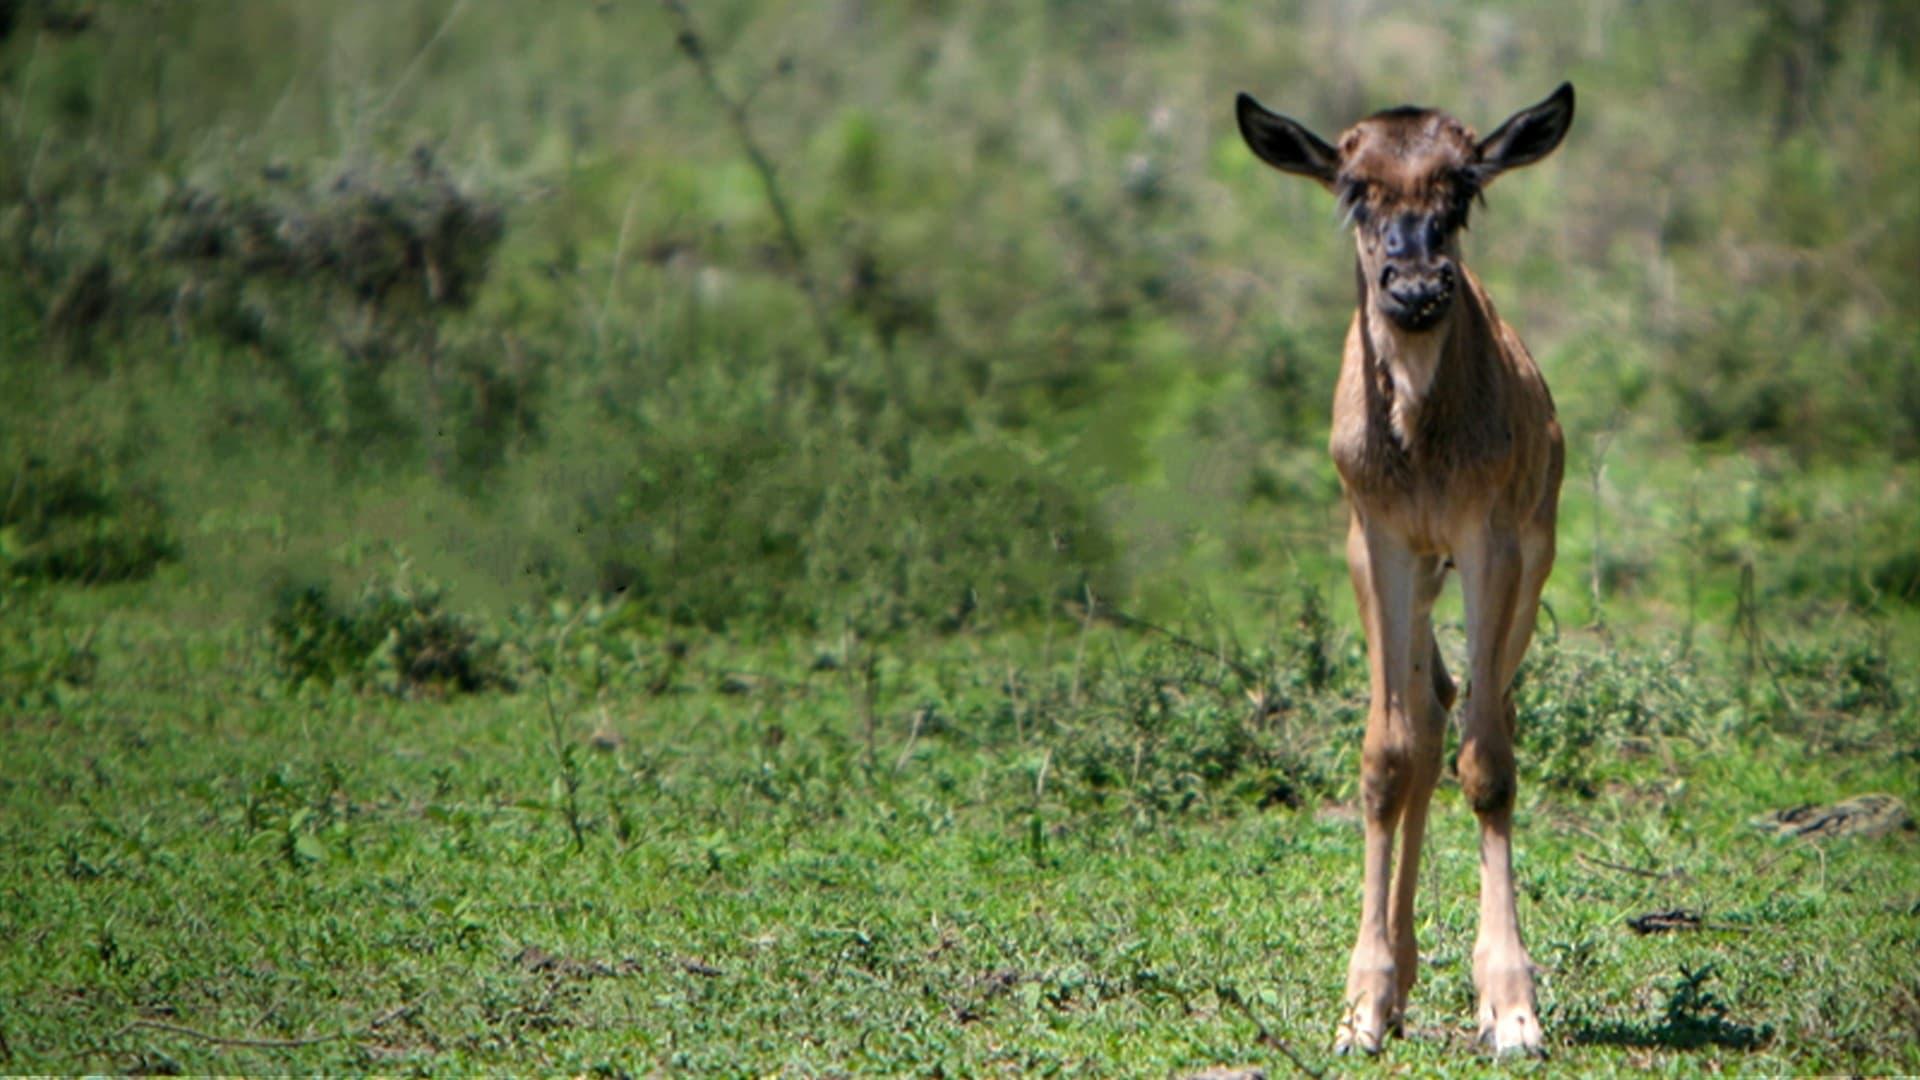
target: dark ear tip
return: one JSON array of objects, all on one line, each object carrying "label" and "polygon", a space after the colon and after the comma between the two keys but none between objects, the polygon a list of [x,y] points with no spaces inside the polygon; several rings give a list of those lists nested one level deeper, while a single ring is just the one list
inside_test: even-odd
[{"label": "dark ear tip", "polygon": [[1235,99],[1235,115],[1237,124],[1245,138],[1252,140],[1261,120],[1271,114],[1256,99],[1246,92],[1239,92]]}]

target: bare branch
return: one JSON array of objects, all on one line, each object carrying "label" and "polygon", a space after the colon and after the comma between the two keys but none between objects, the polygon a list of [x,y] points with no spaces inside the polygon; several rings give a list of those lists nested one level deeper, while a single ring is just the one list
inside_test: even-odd
[{"label": "bare branch", "polygon": [[1174,644],[1214,661],[1231,670],[1246,684],[1257,687],[1264,684],[1260,674],[1246,664],[1229,655],[1222,649],[1210,647],[1165,627],[1127,613],[1102,600],[1095,599],[1086,609],[1086,618],[1102,618],[1123,627],[1143,630],[1160,635]]},{"label": "bare branch", "polygon": [[721,85],[698,29],[682,0],[660,0],[663,7],[680,25],[675,43],[694,64],[709,92],[726,116],[751,164],[759,175],[769,205],[778,223],[784,248],[806,295],[822,343],[830,355],[839,353],[839,341],[830,319],[821,293],[810,267],[809,253],[801,240],[771,162],[752,133],[745,99],[729,95]]}]

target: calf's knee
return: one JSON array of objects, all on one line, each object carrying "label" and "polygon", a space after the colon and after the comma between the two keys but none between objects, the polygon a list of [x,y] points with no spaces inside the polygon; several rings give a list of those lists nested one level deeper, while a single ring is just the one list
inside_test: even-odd
[{"label": "calf's knee", "polygon": [[1463,740],[1457,763],[1461,787],[1471,808],[1479,815],[1508,811],[1514,802],[1516,787],[1514,756],[1509,742],[1497,743],[1485,739],[1470,737]]},{"label": "calf's knee", "polygon": [[1414,767],[1412,748],[1405,743],[1397,742],[1381,745],[1370,743],[1364,747],[1362,758],[1362,800],[1364,813],[1373,820],[1386,820],[1397,815],[1407,795]]}]

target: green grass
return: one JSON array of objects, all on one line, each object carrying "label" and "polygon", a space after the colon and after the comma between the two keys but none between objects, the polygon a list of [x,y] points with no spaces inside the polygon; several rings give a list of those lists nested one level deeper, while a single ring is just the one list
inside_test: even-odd
[{"label": "green grass", "polygon": [[[1293,654],[1230,653],[1273,680],[1273,712],[1254,715],[1236,675],[1207,653],[1096,625],[1042,635],[941,638],[874,647],[797,637],[749,647],[706,636],[563,647],[560,678],[514,695],[412,701],[340,691],[282,692],[260,635],[179,633],[132,603],[108,608],[90,645],[98,667],[72,700],[9,711],[4,732],[4,1031],[14,1070],[445,1071],[455,1070],[1161,1074],[1228,1063],[1290,1069],[1271,1039],[1324,1070],[1358,889],[1358,831],[1350,800],[1362,692],[1350,635],[1331,638],[1332,684],[1306,687]],[[1733,661],[1614,658],[1623,643],[1580,635],[1544,646],[1526,691],[1530,717],[1593,742],[1569,757],[1528,734],[1518,876],[1553,1059],[1520,1071],[1909,1071],[1915,1068],[1919,871],[1911,836],[1776,841],[1745,823],[1759,812],[1876,789],[1916,802],[1914,684],[1898,677],[1884,702],[1815,718],[1836,686],[1815,663],[1784,671],[1780,685],[1804,710],[1741,704]],[[1419,1069],[1475,1070],[1468,963],[1476,913],[1473,820],[1445,783],[1420,893],[1424,972],[1408,1031],[1385,1059]],[[1703,915],[1706,929],[1637,937],[1627,918],[1679,906]],[[588,671],[600,647],[630,650],[598,691]],[[1604,714],[1572,719],[1553,702],[1573,694],[1604,703]]]}]

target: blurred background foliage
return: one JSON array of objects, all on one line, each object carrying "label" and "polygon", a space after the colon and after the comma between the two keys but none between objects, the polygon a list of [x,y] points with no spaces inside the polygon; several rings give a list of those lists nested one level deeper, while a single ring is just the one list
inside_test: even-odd
[{"label": "blurred background foliage", "polygon": [[[1408,101],[1444,106],[1483,131],[1568,78],[1579,88],[1579,118],[1558,155],[1493,187],[1467,241],[1468,257],[1548,372],[1570,441],[1561,566],[1548,595],[1557,619],[1692,621],[1760,602],[1909,616],[1920,595],[1920,6],[1847,0],[1521,3],[1008,3],[704,0],[687,24],[653,0],[560,3],[0,0],[0,575],[12,586],[154,578],[209,623],[272,613],[284,660],[310,675],[367,664],[363,628],[411,619],[435,642],[475,633],[420,603],[494,612],[557,596],[617,598],[629,624],[887,633],[1029,620],[1092,594],[1151,615],[1215,614],[1243,625],[1297,581],[1343,591],[1339,489],[1324,456],[1327,405],[1352,301],[1348,246],[1325,192],[1266,170],[1240,145],[1229,103],[1243,89],[1330,136],[1367,111]],[[398,547],[443,586],[343,606],[380,554]],[[770,163],[797,251],[753,159]]]}]

